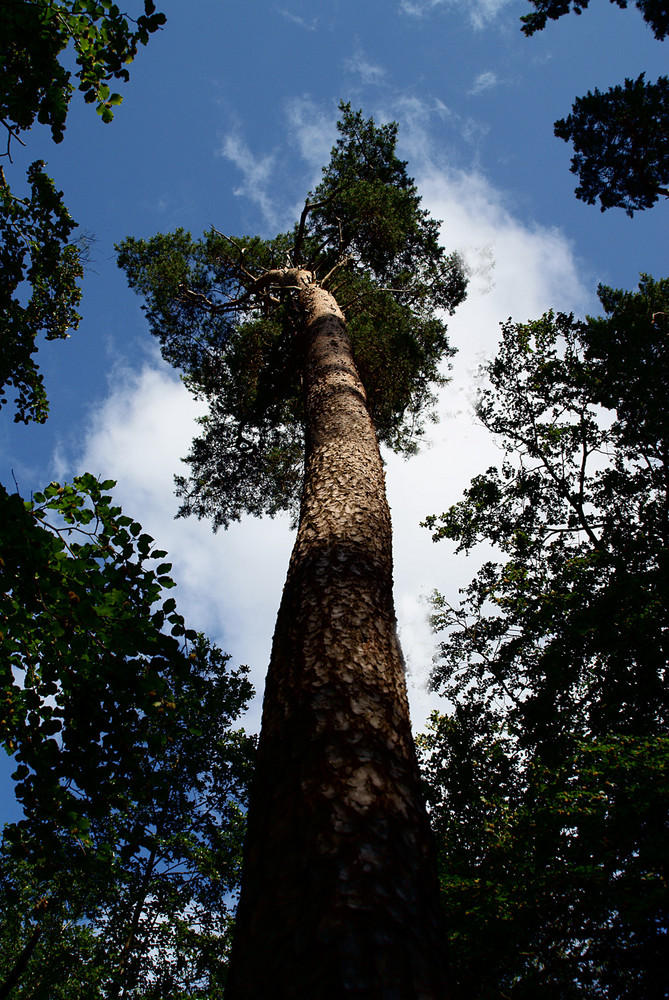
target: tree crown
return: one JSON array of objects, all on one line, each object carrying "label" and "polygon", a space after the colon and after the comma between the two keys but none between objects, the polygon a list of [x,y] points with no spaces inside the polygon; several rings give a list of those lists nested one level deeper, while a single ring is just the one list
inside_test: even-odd
[{"label": "tree crown", "polygon": [[594,205],[599,198],[601,212],[612,207],[622,207],[630,217],[637,211],[652,207],[660,196],[669,196],[669,77],[661,77],[654,83],[646,82],[643,72],[636,80],[626,79],[624,83],[601,92],[597,89],[576,100],[569,116],[556,122],[554,126],[555,135],[573,143],[575,153],[570,168],[581,180],[575,191],[577,198]]},{"label": "tree crown", "polygon": [[301,269],[334,294],[345,315],[357,364],[380,439],[399,451],[412,452],[433,401],[432,386],[444,380],[439,363],[451,353],[441,312],[452,311],[465,295],[465,276],[457,254],[447,255],[438,243],[439,226],[421,207],[416,187],[396,153],[397,125],[378,125],[342,103],[338,139],[320,183],[309,196],[294,229],[267,240],[256,237],[233,238],[212,230],[197,241],[182,230],[145,241],[128,238],[119,248],[119,264],[126,272],[130,285],[144,296],[151,330],[159,339],[165,358],[183,371],[189,387],[211,406],[201,423],[205,429],[187,459],[194,471],[190,481],[178,480],[184,512],[213,517],[215,525],[227,524],[245,512],[260,514],[295,508],[301,479],[303,431],[301,313],[294,275]]},{"label": "tree crown", "polygon": [[110,92],[108,80],[129,80],[127,65],[135,58],[139,44],[145,45],[150,37],[165,21],[165,15],[156,11],[153,0],[144,0],[143,11],[132,28],[130,20],[112,0],[66,0],[59,2],[40,0],[4,0],[0,22],[0,119],[11,137],[30,128],[36,119],[50,127],[55,142],[62,142],[69,102],[74,91],[71,72],[61,63],[62,53],[71,42],[74,47],[77,68],[75,77],[87,103],[97,102],[96,109],[103,121],[108,122],[113,118],[113,108],[123,100],[120,94]]}]

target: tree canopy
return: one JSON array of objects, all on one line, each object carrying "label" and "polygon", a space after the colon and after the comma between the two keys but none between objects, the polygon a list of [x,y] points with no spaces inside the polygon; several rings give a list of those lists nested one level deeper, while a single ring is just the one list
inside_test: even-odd
[{"label": "tree canopy", "polygon": [[35,161],[28,170],[29,196],[22,198],[14,196],[0,171],[0,266],[3,277],[1,293],[3,350],[0,362],[0,407],[6,404],[9,387],[14,387],[15,421],[45,420],[48,413],[48,403],[42,377],[34,359],[37,338],[43,333],[47,340],[66,338],[68,329],[76,328],[80,319],[77,309],[81,296],[78,280],[83,273],[80,249],[70,238],[77,227],[62,201],[62,195],[45,172],[43,161]]},{"label": "tree canopy", "polygon": [[667,127],[669,120],[669,78],[661,77],[654,83],[647,83],[643,72],[636,80],[626,79],[623,86],[617,85],[604,92],[597,89],[576,100],[568,117],[555,122],[555,135],[572,143],[576,154],[572,160],[571,169],[581,180],[575,191],[576,196],[591,205],[599,199],[602,212],[611,207],[621,207],[632,217],[635,211],[652,207],[660,196],[669,197],[669,141]]},{"label": "tree canopy", "polygon": [[377,125],[343,103],[338,140],[329,163],[294,228],[271,239],[227,236],[213,229],[197,241],[182,230],[144,240],[129,238],[119,247],[119,263],[132,286],[145,298],[147,318],[167,360],[183,371],[191,391],[209,402],[209,413],[200,420],[204,430],[187,457],[192,477],[177,479],[183,512],[212,517],[215,525],[225,525],[245,512],[257,514],[296,509],[302,476],[303,448],[303,413],[298,306],[293,269],[304,269],[335,295],[345,315],[357,365],[380,440],[400,451],[413,451],[433,402],[432,387],[445,379],[439,364],[451,354],[442,313],[452,311],[464,295],[465,279],[458,255],[447,255],[439,243],[439,226],[421,207],[417,189],[395,152],[397,125]]},{"label": "tree canopy", "polygon": [[[443,875],[454,960],[461,972],[463,996],[497,996],[501,985],[511,997],[533,996],[541,989],[562,997],[665,996],[662,955],[669,904],[661,845],[667,829],[667,727],[669,704],[666,682],[668,495],[666,399],[669,282],[644,277],[635,293],[599,288],[605,315],[582,322],[551,312],[536,322],[504,324],[499,354],[486,368],[478,405],[479,418],[501,441],[505,460],[474,479],[463,500],[443,515],[427,519],[437,538],[449,538],[466,552],[484,541],[493,545],[497,558],[486,561],[456,606],[437,596],[433,623],[444,635],[433,683],[457,706],[451,718],[439,719],[424,745],[437,823],[443,834]],[[494,920],[502,929],[484,959],[481,930]]]},{"label": "tree canopy", "polygon": [[[174,587],[164,555],[137,523],[112,504],[108,491],[113,484],[85,475],[68,487],[53,483],[26,505],[16,494],[2,496],[4,544],[0,573],[0,644],[3,668],[0,736],[17,765],[13,776],[25,818],[5,827],[0,862],[0,890],[13,905],[5,912],[0,983],[17,976],[40,996],[73,995],[120,996],[141,983],[145,997],[193,989],[205,981],[222,986],[230,923],[230,895],[238,881],[251,740],[231,727],[253,693],[243,670],[231,671],[222,651],[186,627],[168,590]],[[59,965],[68,946],[81,953],[82,967],[70,969],[59,984]]]},{"label": "tree canopy", "polygon": [[[0,850],[0,997],[29,996],[46,1000],[104,997],[222,996],[245,817],[248,779],[254,741],[232,726],[253,693],[244,668],[232,670],[223,651],[186,626],[171,595],[170,565],[140,524],[112,503],[113,483],[85,474],[69,484],[52,483],[28,502],[0,487],[0,741],[15,764],[13,776],[23,818],[4,827]],[[6,160],[36,122],[49,126],[54,142],[62,141],[75,82],[106,123],[121,100],[108,83],[128,79],[128,64],[166,18],[147,0],[136,23],[109,0],[7,0],[0,8],[0,122],[7,132]],[[40,160],[28,168],[28,194],[17,193],[0,166],[0,270],[2,274],[0,405],[15,391],[15,420],[46,420],[49,405],[35,358],[38,337],[60,338],[77,325],[83,243],[72,238],[76,226]]]},{"label": "tree canopy", "polygon": [[[128,63],[166,19],[151,0],[144,0],[143,12],[135,23],[110,0],[5,0],[0,7],[0,122],[7,134],[7,147],[2,156],[12,163],[12,142],[26,145],[22,138],[36,122],[49,126],[54,142],[63,141],[69,103],[77,82],[85,101],[94,104],[103,122],[110,122],[122,96],[110,90],[109,81],[129,79]],[[82,295],[77,281],[83,274],[82,243],[72,237],[77,226],[63,203],[63,197],[45,171],[44,160],[36,160],[28,169],[28,192],[17,194],[17,184],[11,186],[0,164],[0,266],[3,275],[0,308],[3,349],[0,364],[0,408],[7,400],[5,387],[12,386],[16,394],[15,420],[45,420],[48,412],[47,395],[34,357],[41,334],[48,340],[65,338],[81,319],[76,309]],[[76,71],[69,70],[66,50],[73,45]]]},{"label": "tree canopy", "polygon": [[[523,24],[523,32],[528,36],[544,29],[549,19],[555,20],[572,11],[579,15],[589,6],[589,0],[527,0],[535,9],[532,13],[520,17]],[[635,5],[641,12],[644,20],[651,28],[658,41],[664,39],[669,31],[669,13],[665,0],[635,0]],[[609,0],[620,8],[626,9],[628,5],[628,0]]]},{"label": "tree canopy", "polygon": [[[613,207],[623,208],[628,215],[653,206],[660,196],[669,197],[669,80],[663,75],[655,83],[647,82],[643,73],[636,80],[626,78],[623,84],[601,91],[596,88],[574,102],[570,115],[554,123],[555,136],[573,143],[575,153],[569,169],[579,177],[580,182],[575,191],[576,197],[590,204],[600,203],[601,212]],[[545,27],[548,19],[557,19],[572,10],[579,14],[588,7],[589,0],[528,0],[537,9],[521,18],[524,34],[531,35]],[[665,39],[669,30],[669,12],[664,0],[637,0],[636,5],[658,41]],[[622,8],[627,8],[627,0],[610,0]]]},{"label": "tree canopy", "polygon": [[157,13],[154,0],[144,0],[142,13],[132,28],[128,16],[111,0],[64,0],[60,3],[41,0],[6,0],[0,20],[0,50],[3,56],[0,72],[0,118],[8,133],[8,143],[30,128],[36,120],[50,127],[55,143],[63,140],[69,102],[74,91],[73,74],[63,63],[63,52],[72,43],[77,67],[74,78],[87,103],[96,103],[96,111],[106,123],[112,120],[114,107],[123,102],[120,94],[110,92],[109,80],[129,80],[128,64],[135,58],[140,44],[146,45],[150,35],[166,22],[165,14]]}]

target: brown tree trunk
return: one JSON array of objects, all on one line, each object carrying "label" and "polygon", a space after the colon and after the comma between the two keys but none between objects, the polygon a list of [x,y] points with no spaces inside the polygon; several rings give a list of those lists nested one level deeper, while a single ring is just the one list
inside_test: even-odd
[{"label": "brown tree trunk", "polygon": [[252,792],[241,895],[226,1000],[267,1000],[363,997],[399,1000],[434,1000],[445,995],[436,864],[423,801],[410,726],[403,661],[397,638],[392,592],[391,525],[379,448],[342,315],[333,297],[300,272],[300,297],[305,317],[306,471],[300,522],[277,621],[266,688],[256,774]]},{"label": "brown tree trunk", "polygon": [[15,990],[26,970],[42,935],[44,927],[43,919],[51,903],[47,898],[38,903],[34,912],[39,915],[40,921],[34,928],[30,937],[22,949],[8,973],[3,983],[0,984],[0,1000],[6,1000]]}]

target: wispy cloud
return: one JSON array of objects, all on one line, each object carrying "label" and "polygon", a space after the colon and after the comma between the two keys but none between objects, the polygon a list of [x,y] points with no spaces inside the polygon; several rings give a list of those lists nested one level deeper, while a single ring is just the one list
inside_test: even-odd
[{"label": "wispy cloud", "polygon": [[[284,105],[283,112],[292,149],[299,151],[301,163],[293,163],[291,183],[286,185],[282,169],[285,165],[286,148],[261,155],[253,153],[238,127],[223,138],[217,154],[232,163],[241,173],[243,180],[232,189],[235,195],[247,198],[259,207],[268,229],[273,231],[291,226],[299,215],[303,205],[304,193],[321,180],[321,166],[329,160],[329,155],[337,137],[335,106],[328,112],[314,102],[308,94],[288,100]],[[291,190],[298,192],[296,200],[290,203]],[[280,175],[284,180],[279,186],[276,182]]]},{"label": "wispy cloud", "polygon": [[279,217],[274,200],[270,194],[270,183],[276,161],[274,154],[254,155],[243,138],[238,133],[234,132],[224,138],[218,154],[233,163],[241,172],[243,179],[241,184],[234,188],[234,195],[246,197],[259,206],[267,224],[273,228],[278,225]]},{"label": "wispy cloud", "polygon": [[327,113],[310,96],[306,95],[287,102],[285,111],[290,135],[303,160],[314,172],[314,176],[320,180],[320,167],[328,161],[330,152],[337,138],[336,119],[334,112]]},{"label": "wispy cloud", "polygon": [[382,67],[374,64],[369,61],[365,55],[361,47],[357,46],[353,56],[349,58],[345,61],[345,65],[348,70],[358,76],[362,84],[369,85],[377,85],[383,83],[386,77],[386,70]]},{"label": "wispy cloud", "polygon": [[309,20],[284,8],[279,8],[278,13],[288,20],[309,31],[314,31],[318,24],[318,18],[314,17]]},{"label": "wispy cloud", "polygon": [[400,124],[398,136],[399,144],[403,157],[409,149],[413,160],[429,160],[433,152],[435,135],[435,126],[439,127],[444,123],[454,124],[458,117],[439,98],[421,98],[414,95],[403,95],[395,99],[384,110],[381,120],[397,120]]},{"label": "wispy cloud", "polygon": [[469,92],[470,95],[476,95],[484,91],[496,86],[499,82],[497,75],[494,71],[489,70],[480,73],[476,78],[472,87]]},{"label": "wispy cloud", "polygon": [[493,20],[502,8],[508,5],[513,0],[400,0],[400,10],[407,15],[417,17],[425,16],[436,8],[446,4],[460,7],[465,10],[472,24],[477,28],[481,28]]},{"label": "wispy cloud", "polygon": [[490,130],[490,126],[485,122],[472,117],[468,117],[461,122],[460,127],[461,134],[464,140],[472,146],[476,147],[487,134]]},{"label": "wispy cloud", "polygon": [[400,124],[399,142],[403,157],[409,152],[412,161],[428,161],[439,157],[439,149],[445,145],[447,130],[453,130],[461,135],[468,144],[474,146],[487,134],[489,127],[486,123],[471,117],[466,118],[451,109],[439,98],[424,99],[413,96],[403,96],[394,100],[384,111],[383,120],[398,120]]}]

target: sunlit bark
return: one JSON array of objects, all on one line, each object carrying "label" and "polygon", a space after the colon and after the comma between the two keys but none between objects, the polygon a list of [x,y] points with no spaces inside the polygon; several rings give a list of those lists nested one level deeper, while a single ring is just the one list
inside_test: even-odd
[{"label": "sunlit bark", "polygon": [[258,763],[251,802],[245,864],[227,1000],[348,997],[427,999],[444,997],[437,876],[428,823],[423,804],[410,725],[402,655],[398,644],[392,592],[391,525],[379,448],[342,315],[333,297],[314,282],[307,271],[297,275],[304,321],[304,376],[307,419],[305,481],[299,527],[277,621],[265,694]]}]

